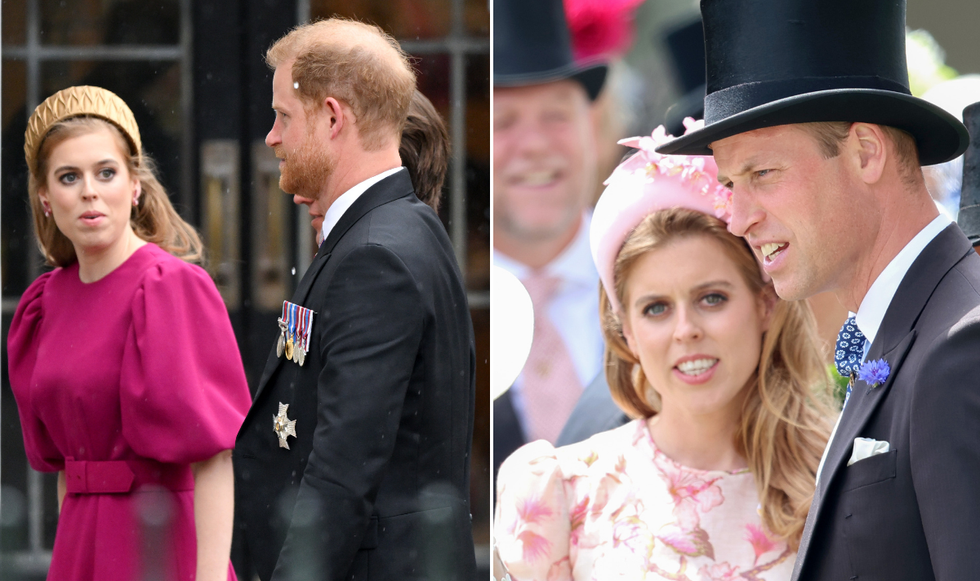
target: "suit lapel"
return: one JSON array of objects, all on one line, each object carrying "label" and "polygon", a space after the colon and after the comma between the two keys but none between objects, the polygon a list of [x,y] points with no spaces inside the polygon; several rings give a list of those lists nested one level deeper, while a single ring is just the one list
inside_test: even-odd
[{"label": "suit lapel", "polygon": [[917,333],[913,329],[889,353],[882,353],[872,345],[866,360],[883,359],[888,362],[890,369],[889,377],[882,386],[874,387],[860,380],[855,380],[850,399],[842,415],[841,420],[833,440],[829,445],[827,457],[811,510],[815,507],[818,511],[822,505],[827,487],[839,470],[844,466],[849,456],[854,438],[859,436],[874,411],[881,403],[893,384]]},{"label": "suit lapel", "polygon": [[855,380],[851,395],[842,414],[832,439],[828,444],[828,448],[822,470],[818,479],[798,551],[798,556],[794,569],[792,580],[798,579],[806,556],[814,526],[824,507],[829,485],[845,464],[851,450],[854,438],[858,436],[893,384],[900,368],[915,338],[915,330],[906,335],[890,352],[883,354],[872,345],[867,360],[882,359],[887,361],[891,370],[887,379],[883,385],[874,388],[862,380]]},{"label": "suit lapel", "polygon": [[[890,371],[888,379],[883,386],[872,388],[862,381],[856,381],[847,408],[843,414],[834,439],[831,443],[821,480],[823,489],[831,481],[851,443],[865,424],[899,373],[902,364],[914,340],[916,323],[923,310],[942,279],[972,248],[957,226],[952,224],[935,237],[923,250],[910,267],[899,286],[887,310],[875,340],[868,350],[866,361],[884,359],[889,363]],[[815,503],[821,499],[815,495]]]},{"label": "suit lapel", "polygon": [[[316,256],[304,275],[291,300],[295,304],[304,305],[311,289],[320,272],[328,261],[333,250],[337,244],[351,227],[372,210],[384,204],[407,195],[412,195],[414,191],[407,171],[400,171],[383,179],[366,190],[341,217],[319,249]],[[284,359],[277,356],[274,345],[269,356],[253,401],[257,401],[271,378]]]},{"label": "suit lapel", "polygon": [[874,412],[883,401],[895,380],[916,336],[915,325],[925,306],[941,280],[965,255],[974,250],[957,225],[951,224],[934,238],[917,257],[902,280],[887,310],[874,343],[869,348],[866,361],[884,359],[889,363],[890,373],[884,385],[874,388],[857,379],[851,395],[829,447],[820,478],[816,485],[814,496],[804,530],[792,579],[798,579],[805,559],[813,528],[824,506],[830,484],[849,458],[854,438],[859,436]]},{"label": "suit lapel", "polygon": [[357,199],[343,215],[334,227],[323,244],[321,250],[328,253],[332,251],[338,242],[350,228],[369,212],[377,207],[405,196],[413,194],[414,190],[407,171],[399,171],[371,186],[362,196]]}]

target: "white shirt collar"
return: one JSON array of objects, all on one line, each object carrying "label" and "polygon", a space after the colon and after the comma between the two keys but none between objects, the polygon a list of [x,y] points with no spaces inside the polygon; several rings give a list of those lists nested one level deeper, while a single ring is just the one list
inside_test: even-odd
[{"label": "white shirt collar", "polygon": [[[549,266],[552,272],[563,279],[578,284],[585,284],[597,289],[598,275],[593,262],[591,253],[589,231],[590,233],[591,216],[590,212],[584,212],[579,230],[572,242]],[[583,267],[584,263],[588,267]]]},{"label": "white shirt collar", "polygon": [[[591,216],[590,212],[584,212],[579,229],[572,241],[558,256],[543,268],[547,273],[557,277],[562,281],[593,286],[598,283],[598,275],[593,263],[589,243],[589,235]],[[520,280],[526,278],[530,273],[532,269],[526,265],[494,249],[493,254],[493,264],[506,270]]]},{"label": "white shirt collar", "polygon": [[937,217],[922,229],[891,261],[876,279],[862,301],[857,314],[849,313],[855,316],[856,323],[870,345],[875,339],[887,310],[900,284],[914,261],[930,242],[951,223],[949,217],[941,213]]},{"label": "white shirt collar", "polygon": [[325,213],[321,228],[321,240],[326,240],[332,229],[352,204],[372,186],[383,179],[403,169],[405,169],[401,166],[391,169],[367,179],[353,186],[334,201]]}]

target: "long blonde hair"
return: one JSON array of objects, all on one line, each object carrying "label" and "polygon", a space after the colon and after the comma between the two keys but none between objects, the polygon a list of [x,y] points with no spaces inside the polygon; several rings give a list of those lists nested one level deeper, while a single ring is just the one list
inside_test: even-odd
[{"label": "long blonde hair", "polygon": [[[823,361],[814,318],[806,302],[776,300],[768,331],[764,334],[758,369],[743,404],[740,424],[735,436],[735,448],[744,456],[755,477],[763,522],[772,534],[787,541],[794,550],[798,546],[814,491],[816,471],[831,430],[829,399],[830,381]],[[614,264],[615,292],[620,304],[626,304],[625,287],[633,268],[642,255],[681,237],[706,236],[720,242],[750,288],[758,296],[774,292],[771,281],[763,280],[759,266],[746,243],[728,232],[723,221],[694,210],[672,208],[649,214],[627,238]],[[606,292],[600,288],[600,313],[606,346],[605,356],[606,376],[614,400],[631,416],[649,418],[660,411],[659,397],[649,384],[637,359],[626,344],[620,319],[613,310]]]},{"label": "long blonde hair", "polygon": [[51,126],[38,149],[36,170],[32,169],[29,178],[29,196],[37,242],[48,264],[54,266],[67,266],[77,260],[74,247],[71,242],[58,228],[53,218],[46,216],[37,190],[45,183],[50,153],[59,144],[70,138],[108,128],[125,156],[127,167],[130,173],[139,179],[142,192],[139,199],[139,204],[132,209],[130,221],[134,231],[141,239],[151,242],[183,260],[194,263],[202,263],[204,258],[203,244],[195,228],[182,219],[173,207],[162,185],[156,176],[155,165],[147,156],[134,155],[128,142],[119,128],[114,124],[97,117],[89,116],[77,116],[59,122]]}]

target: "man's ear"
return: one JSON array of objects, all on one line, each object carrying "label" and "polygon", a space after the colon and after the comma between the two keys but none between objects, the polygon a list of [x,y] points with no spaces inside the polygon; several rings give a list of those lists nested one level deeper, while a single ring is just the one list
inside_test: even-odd
[{"label": "man's ear", "polygon": [[337,137],[343,128],[350,119],[347,118],[352,114],[349,109],[345,110],[341,105],[339,101],[332,97],[327,97],[324,101],[323,113],[326,117],[326,122],[328,123],[329,137],[332,139]]},{"label": "man's ear", "polygon": [[881,177],[887,160],[887,145],[885,133],[879,125],[866,123],[853,123],[849,131],[849,136],[846,144],[856,163],[859,174],[864,182],[868,184],[876,183]]}]

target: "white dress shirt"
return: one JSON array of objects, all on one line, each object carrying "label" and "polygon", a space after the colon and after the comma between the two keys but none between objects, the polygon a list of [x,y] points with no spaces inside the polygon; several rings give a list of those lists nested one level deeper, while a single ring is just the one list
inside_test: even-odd
[{"label": "white dress shirt", "polygon": [[[571,243],[563,252],[544,268],[545,272],[560,279],[559,287],[548,309],[548,315],[564,342],[575,365],[576,374],[584,390],[601,371],[604,348],[598,313],[598,299],[599,277],[592,258],[589,243],[590,213],[585,213],[578,232]],[[511,273],[520,280],[526,278],[533,269],[494,249],[492,258],[493,264]],[[523,403],[520,395],[522,379],[520,375],[510,390],[513,404],[520,420],[524,423]]]},{"label": "white dress shirt", "polygon": [[862,300],[857,313],[849,313],[849,316],[854,316],[858,327],[866,337],[865,354],[877,335],[886,312],[900,284],[914,261],[930,242],[951,223],[949,217],[941,213],[937,217],[924,227],[889,263],[876,279]]},{"label": "white dress shirt", "polygon": [[[866,339],[863,358],[867,356],[867,351],[877,335],[886,312],[898,288],[914,261],[930,242],[952,222],[947,215],[940,213],[937,217],[923,228],[889,263],[872,284],[862,301],[857,313],[849,312],[848,317],[854,316],[858,327]],[[839,415],[821,459],[816,476],[819,480],[826,457],[839,425],[841,413]]]},{"label": "white dress shirt", "polygon": [[391,169],[367,179],[357,184],[345,192],[332,203],[325,214],[321,227],[321,242],[325,240],[333,228],[348,209],[363,193],[373,185],[385,178],[405,168],[400,166]]}]

